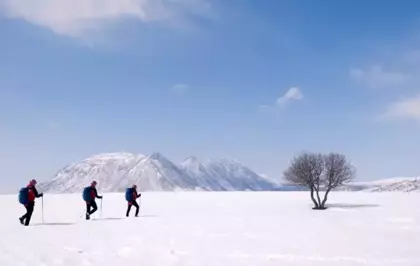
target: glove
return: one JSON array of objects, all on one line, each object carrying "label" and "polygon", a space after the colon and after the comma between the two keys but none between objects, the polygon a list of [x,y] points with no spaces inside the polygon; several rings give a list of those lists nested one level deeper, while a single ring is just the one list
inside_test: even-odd
[{"label": "glove", "polygon": [[40,192],[39,197],[43,197],[43,193],[41,193]]}]

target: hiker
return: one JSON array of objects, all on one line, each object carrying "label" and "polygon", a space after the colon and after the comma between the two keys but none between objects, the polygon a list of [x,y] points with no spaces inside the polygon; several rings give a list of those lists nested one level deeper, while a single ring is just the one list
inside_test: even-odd
[{"label": "hiker", "polygon": [[32,179],[27,186],[21,189],[19,195],[19,202],[25,206],[26,210],[26,214],[25,214],[19,218],[21,224],[28,226],[30,222],[34,209],[35,202],[35,198],[38,198],[43,197],[43,193],[38,193],[38,192],[35,186],[38,182],[34,179]]},{"label": "hiker", "polygon": [[127,188],[126,193],[126,199],[128,203],[127,211],[126,213],[126,217],[129,217],[129,214],[131,210],[131,207],[134,206],[136,207],[136,211],[135,216],[138,217],[139,211],[139,206],[136,200],[137,198],[141,197],[141,193],[138,193],[137,190],[137,186],[133,184],[132,188]]},{"label": "hiker", "polygon": [[96,181],[92,181],[90,186],[86,187],[83,192],[83,199],[85,200],[86,204],[86,220],[89,220],[91,215],[96,212],[98,208],[95,199],[97,198],[101,199],[104,197],[98,195],[96,187],[97,183]]}]

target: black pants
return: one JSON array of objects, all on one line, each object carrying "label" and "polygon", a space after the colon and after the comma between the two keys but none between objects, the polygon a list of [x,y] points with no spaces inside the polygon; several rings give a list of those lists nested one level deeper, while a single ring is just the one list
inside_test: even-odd
[{"label": "black pants", "polygon": [[137,202],[135,201],[133,201],[132,204],[128,204],[127,213],[126,211],[126,216],[128,217],[131,210],[131,207],[134,206],[136,207],[136,214],[134,215],[138,216],[139,212],[139,206]]},{"label": "black pants", "polygon": [[89,220],[91,214],[92,214],[97,211],[98,208],[95,200],[94,200],[90,202],[85,203],[87,204],[86,219],[87,220]]},{"label": "black pants", "polygon": [[34,209],[34,202],[28,203],[25,207],[27,211],[26,214],[25,214],[21,217],[20,218],[21,223],[25,225],[26,226],[28,226],[30,222]]}]

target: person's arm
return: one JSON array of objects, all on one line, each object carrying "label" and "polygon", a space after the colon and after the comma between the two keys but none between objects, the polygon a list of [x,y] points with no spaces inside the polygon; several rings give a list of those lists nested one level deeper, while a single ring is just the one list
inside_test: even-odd
[{"label": "person's arm", "polygon": [[102,199],[102,196],[99,196],[97,192],[96,188],[94,189],[96,198]]},{"label": "person's arm", "polygon": [[33,191],[36,198],[38,198],[43,197],[43,193],[38,193],[37,189],[34,187],[33,186]]},{"label": "person's arm", "polygon": [[137,198],[141,197],[141,193],[137,193]]}]

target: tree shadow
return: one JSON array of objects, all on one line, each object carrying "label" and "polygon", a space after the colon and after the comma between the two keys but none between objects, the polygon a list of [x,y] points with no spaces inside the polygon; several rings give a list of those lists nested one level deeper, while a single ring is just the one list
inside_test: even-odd
[{"label": "tree shadow", "polygon": [[61,222],[63,223],[57,222],[53,223],[55,222],[51,223],[35,223],[31,225],[36,226],[65,226],[74,225],[74,223],[69,223]]},{"label": "tree shadow", "polygon": [[356,204],[338,203],[332,203],[330,204],[326,204],[326,207],[329,208],[346,208],[344,209],[350,208],[348,209],[355,208],[369,208],[380,207],[380,205],[376,204]]}]

